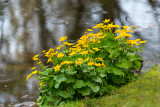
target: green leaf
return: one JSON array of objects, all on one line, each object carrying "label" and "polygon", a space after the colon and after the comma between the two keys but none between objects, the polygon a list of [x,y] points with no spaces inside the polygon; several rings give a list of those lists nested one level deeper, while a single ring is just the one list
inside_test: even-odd
[{"label": "green leaf", "polygon": [[115,86],[109,85],[108,86],[109,91],[112,91],[117,89]]},{"label": "green leaf", "polygon": [[68,76],[66,82],[66,83],[70,83],[75,81],[74,80],[73,78]]},{"label": "green leaf", "polygon": [[114,59],[120,55],[120,52],[118,48],[116,49],[115,49],[111,48],[113,49],[108,49],[109,54],[110,52],[109,58],[113,58]]},{"label": "green leaf", "polygon": [[71,68],[65,69],[65,73],[69,75],[73,75],[78,72],[76,70],[75,72],[73,66],[69,67]]},{"label": "green leaf", "polygon": [[117,75],[113,75],[112,77],[112,81],[117,84],[124,83],[125,83],[124,77],[119,76]]},{"label": "green leaf", "polygon": [[57,83],[53,86],[57,89],[60,87],[58,86],[62,83],[57,82],[59,83]]},{"label": "green leaf", "polygon": [[113,48],[119,45],[117,41],[113,40],[110,40],[109,39],[101,41],[103,42],[105,48],[108,49]]},{"label": "green leaf", "polygon": [[90,88],[88,87],[85,87],[78,89],[78,92],[82,94],[84,96],[90,95]]},{"label": "green leaf", "polygon": [[70,93],[72,95],[76,94],[75,93],[75,91],[72,86],[72,85],[67,85],[66,91]]},{"label": "green leaf", "polygon": [[105,53],[99,53],[95,56],[98,57],[99,57],[103,59],[105,58],[107,54]]},{"label": "green leaf", "polygon": [[57,91],[56,94],[59,95],[64,98],[68,98],[72,95],[68,92],[66,91]]},{"label": "green leaf", "polygon": [[52,96],[46,96],[46,101],[47,103],[52,101]]},{"label": "green leaf", "polygon": [[67,80],[67,79],[64,74],[61,74],[58,76],[57,77],[55,80],[60,83]]},{"label": "green leaf", "polygon": [[88,67],[88,71],[89,69],[90,71],[95,69],[95,67]]},{"label": "green leaf", "polygon": [[129,52],[128,51],[127,56],[131,62],[132,61],[138,60],[142,61],[142,59],[139,55],[135,55],[134,53]]},{"label": "green leaf", "polygon": [[137,71],[140,70],[141,66],[141,62],[139,61],[134,61],[134,67]]},{"label": "green leaf", "polygon": [[50,81],[48,83],[49,87],[52,87],[54,82],[53,78],[52,80],[51,78]]},{"label": "green leaf", "polygon": [[99,83],[102,83],[102,81],[100,77],[96,76],[97,77],[92,77],[93,80]]},{"label": "green leaf", "polygon": [[102,69],[97,72],[99,72],[99,76],[102,78],[106,77],[106,69]]},{"label": "green leaf", "polygon": [[85,81],[80,80],[76,80],[73,86],[74,89],[79,88],[86,86],[84,82]]},{"label": "green leaf", "polygon": [[122,68],[126,68],[127,69],[131,67],[132,67],[132,62],[124,58],[121,58],[119,63],[118,61],[116,65],[116,66]]},{"label": "green leaf", "polygon": [[110,69],[115,75],[119,75],[124,76],[124,72],[120,69],[122,68],[113,67],[110,67]]},{"label": "green leaf", "polygon": [[54,101],[54,105],[57,106],[58,105],[62,98],[63,97],[57,97],[52,101]]},{"label": "green leaf", "polygon": [[93,91],[94,92],[98,92],[100,88],[97,84],[94,84],[90,82],[87,82],[87,84]]}]

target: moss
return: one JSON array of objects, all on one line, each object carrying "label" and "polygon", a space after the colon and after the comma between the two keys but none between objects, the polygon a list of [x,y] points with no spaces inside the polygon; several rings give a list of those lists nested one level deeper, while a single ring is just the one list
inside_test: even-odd
[{"label": "moss", "polygon": [[125,86],[124,86],[117,90],[111,95],[107,95],[101,98],[95,99],[90,99],[88,98],[80,101],[68,103],[68,104],[63,105],[63,107],[123,107],[159,107],[160,105],[160,84],[160,78],[159,65],[156,65],[148,70],[148,72],[142,75],[140,79],[132,82]]}]

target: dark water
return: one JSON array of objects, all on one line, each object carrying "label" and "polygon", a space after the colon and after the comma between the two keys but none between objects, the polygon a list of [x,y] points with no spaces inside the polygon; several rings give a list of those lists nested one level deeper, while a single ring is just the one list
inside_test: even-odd
[{"label": "dark water", "polygon": [[0,104],[5,104],[5,105],[24,102],[32,101],[36,101],[38,94],[38,81],[32,78],[27,81],[25,79],[27,75],[31,72],[30,68],[37,65],[32,61],[32,57],[36,54],[39,53],[43,50],[46,50],[50,48],[54,48],[61,44],[57,39],[63,36],[68,36],[69,40],[73,42],[80,38],[83,34],[86,28],[90,28],[98,23],[102,22],[105,19],[110,19],[115,23],[121,25],[125,25],[132,26],[134,30],[134,39],[141,38],[144,40],[148,40],[146,45],[144,47],[144,52],[140,54],[145,59],[143,70],[147,69],[155,64],[160,64],[160,0],[0,0]]}]

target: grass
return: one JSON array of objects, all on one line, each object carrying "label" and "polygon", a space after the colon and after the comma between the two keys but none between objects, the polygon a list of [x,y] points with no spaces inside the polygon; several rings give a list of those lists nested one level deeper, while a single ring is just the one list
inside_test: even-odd
[{"label": "grass", "polygon": [[148,70],[148,72],[142,75],[140,79],[130,83],[128,85],[124,86],[117,90],[111,95],[107,95],[101,98],[95,99],[90,99],[88,98],[80,101],[68,103],[60,107],[160,107],[160,78],[159,65],[156,65]]}]

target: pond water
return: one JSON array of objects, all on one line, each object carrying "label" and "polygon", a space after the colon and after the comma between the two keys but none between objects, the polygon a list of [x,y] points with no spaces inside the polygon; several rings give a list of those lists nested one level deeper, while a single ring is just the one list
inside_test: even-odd
[{"label": "pond water", "polygon": [[46,50],[50,48],[54,48],[61,44],[57,39],[63,36],[68,36],[70,42],[74,42],[78,40],[84,33],[86,28],[90,28],[98,23],[102,22],[105,19],[111,19],[115,24],[132,26],[134,29],[133,35],[134,35],[133,39],[142,38],[142,40],[147,40],[147,44],[144,47],[144,52],[140,53],[144,60],[145,61],[142,70],[145,70],[154,65],[155,64],[160,64],[160,0],[0,0],[0,103],[2,106],[5,105],[32,101],[36,101],[38,94],[38,81],[31,77],[28,81],[25,80],[27,75],[32,72],[30,68],[37,65],[31,58],[36,54],[41,53],[42,50]]}]

